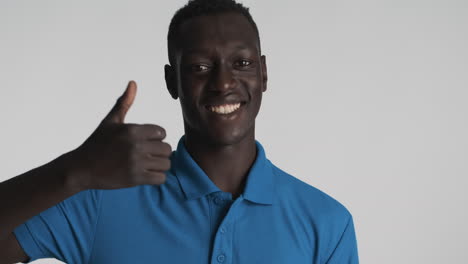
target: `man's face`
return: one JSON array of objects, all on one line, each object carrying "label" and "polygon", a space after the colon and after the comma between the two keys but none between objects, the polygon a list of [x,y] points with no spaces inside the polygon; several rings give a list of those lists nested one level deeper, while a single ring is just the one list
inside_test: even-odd
[{"label": "man's face", "polygon": [[173,80],[168,82],[168,87],[172,95],[180,98],[186,132],[216,144],[227,145],[236,143],[249,136],[254,137],[255,120],[261,104],[262,94],[266,89],[267,76],[266,71],[265,57],[260,54],[260,49],[256,33],[253,27],[243,15],[235,13],[222,13],[214,15],[196,17],[186,21],[179,26],[178,39],[179,47],[175,52],[176,64],[172,68]]}]

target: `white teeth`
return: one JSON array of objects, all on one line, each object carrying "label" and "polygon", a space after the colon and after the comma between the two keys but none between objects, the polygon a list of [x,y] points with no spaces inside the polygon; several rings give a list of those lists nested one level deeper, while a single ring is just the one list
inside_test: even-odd
[{"label": "white teeth", "polygon": [[228,114],[233,112],[239,108],[240,107],[240,103],[236,103],[238,104],[229,104],[217,106],[210,106],[209,109],[211,111],[220,114]]}]

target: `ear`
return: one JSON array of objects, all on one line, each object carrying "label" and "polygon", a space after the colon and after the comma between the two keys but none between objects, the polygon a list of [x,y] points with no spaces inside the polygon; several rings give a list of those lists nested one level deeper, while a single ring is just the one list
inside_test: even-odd
[{"label": "ear", "polygon": [[262,55],[261,57],[262,71],[262,75],[263,77],[262,82],[262,86],[263,90],[261,91],[265,92],[267,89],[267,82],[268,78],[267,71],[266,59],[265,55]]},{"label": "ear", "polygon": [[176,74],[174,68],[170,65],[166,64],[164,68],[165,72],[165,78],[166,84],[168,91],[173,99],[177,99],[178,97],[177,87],[176,83]]}]

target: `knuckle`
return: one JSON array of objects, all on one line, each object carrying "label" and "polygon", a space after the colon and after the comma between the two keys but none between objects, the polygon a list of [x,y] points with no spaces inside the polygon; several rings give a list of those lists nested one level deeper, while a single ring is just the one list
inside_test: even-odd
[{"label": "knuckle", "polygon": [[165,173],[156,173],[155,176],[155,180],[156,184],[161,184],[165,183],[166,179],[166,177]]},{"label": "knuckle", "polygon": [[168,143],[164,143],[163,146],[163,150],[165,155],[170,156],[172,152],[172,148],[171,147]]},{"label": "knuckle", "polygon": [[171,167],[171,161],[169,159],[165,159],[163,162],[162,167],[163,167],[162,169],[166,171],[170,169]]},{"label": "knuckle", "polygon": [[145,175],[144,178],[146,179],[141,179],[142,184],[152,184],[159,185],[165,183],[166,179],[166,177],[165,173],[153,171],[151,170],[146,170],[144,174]]},{"label": "knuckle", "polygon": [[155,126],[155,134],[160,137],[163,138],[167,137],[166,136],[166,132],[165,129],[159,126]]},{"label": "knuckle", "polygon": [[145,126],[151,134],[152,137],[163,138],[166,136],[166,132],[165,129],[160,126],[153,124],[146,124],[142,125]]},{"label": "knuckle", "polygon": [[138,132],[138,127],[134,125],[126,124],[125,127],[125,135],[130,138],[135,138],[137,136]]}]

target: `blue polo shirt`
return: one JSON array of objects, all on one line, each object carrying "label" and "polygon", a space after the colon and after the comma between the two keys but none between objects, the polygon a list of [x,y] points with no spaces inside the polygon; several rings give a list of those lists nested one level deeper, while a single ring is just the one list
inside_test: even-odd
[{"label": "blue polo shirt", "polygon": [[323,192],[277,168],[266,158],[263,146],[257,141],[257,157],[248,174],[244,191],[238,198],[233,199],[232,194],[219,189],[195,162],[187,151],[182,137],[171,156],[172,168],[167,173],[166,183],[159,185],[146,185],[114,190],[90,190],[82,191],[37,215],[15,229],[14,234],[31,261],[41,258],[55,258],[67,263],[119,264],[141,263],[176,264],[199,263],[224,264],[257,264],[261,263],[296,264],[324,263],[333,264],[358,264],[357,245],[352,216],[344,206]]}]

